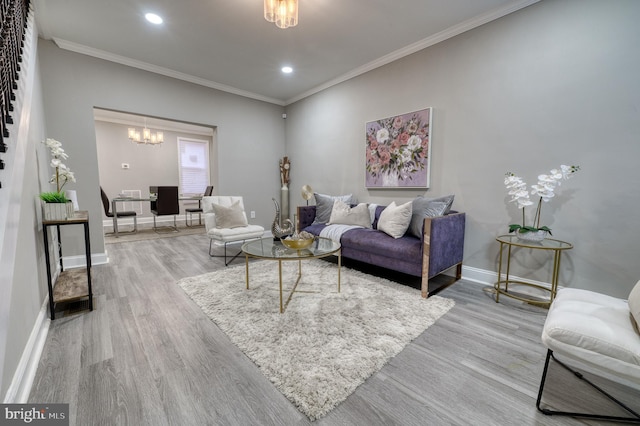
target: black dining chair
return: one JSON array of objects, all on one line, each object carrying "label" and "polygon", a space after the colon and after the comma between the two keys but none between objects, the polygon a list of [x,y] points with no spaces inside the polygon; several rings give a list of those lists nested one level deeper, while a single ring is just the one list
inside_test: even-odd
[{"label": "black dining chair", "polygon": [[[198,208],[185,208],[185,223],[187,227],[193,226],[193,220],[192,215],[197,213],[199,218],[198,226],[202,225],[201,217],[203,210],[201,204],[201,200],[198,201]],[[211,196],[213,191],[214,186],[207,186],[203,196]]]},{"label": "black dining chair", "polygon": [[156,232],[158,232],[158,228],[156,224],[156,216],[173,215],[173,227],[169,227],[174,232],[178,232],[176,221],[176,217],[179,213],[179,201],[178,186],[157,186],[155,187],[150,187],[150,193],[155,193],[155,200],[151,201],[151,212],[153,215],[153,227]]},{"label": "black dining chair", "polygon": [[[127,217],[133,217],[134,225],[134,229],[131,231],[127,231],[123,232],[119,231],[119,233],[137,233],[137,212],[133,211],[117,211],[117,216],[115,219],[117,222],[118,218]],[[101,195],[102,202],[105,214],[107,217],[112,218],[114,217],[114,213],[110,211],[111,202],[108,197],[104,191],[102,187],[100,187]]]}]

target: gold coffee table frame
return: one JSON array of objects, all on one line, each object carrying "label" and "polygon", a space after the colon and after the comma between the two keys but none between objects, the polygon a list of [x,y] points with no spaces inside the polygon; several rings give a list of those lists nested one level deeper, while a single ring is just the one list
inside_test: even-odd
[{"label": "gold coffee table frame", "polygon": [[[279,241],[274,241],[273,238],[266,238],[250,241],[243,244],[241,249],[245,256],[246,280],[246,289],[249,290],[249,258],[257,258],[278,261],[279,284],[280,306],[280,313],[284,313],[302,276],[302,260],[323,258],[335,254],[338,258],[338,293],[340,293],[341,267],[341,244],[328,238],[318,237],[308,248],[302,249],[291,249],[286,247]],[[286,300],[283,304],[282,263],[282,261],[298,261],[298,275],[294,285]]]},{"label": "gold coffee table frame", "polygon": [[[554,239],[545,238],[542,242],[529,242],[520,240],[514,235],[502,235],[496,238],[500,245],[498,271],[498,280],[494,286],[496,297],[496,303],[498,303],[500,294],[501,294],[532,304],[545,307],[549,307],[553,301],[557,292],[559,272],[561,256],[562,251],[572,249],[573,245],[570,243]],[[554,251],[553,267],[551,283],[551,288],[549,288],[533,283],[509,279],[512,247],[521,247],[530,249]],[[510,292],[508,288],[509,284],[519,284],[537,288],[550,292],[549,301],[521,297]],[[502,280],[503,246],[507,246],[506,277]],[[504,289],[501,287],[504,283]]]}]

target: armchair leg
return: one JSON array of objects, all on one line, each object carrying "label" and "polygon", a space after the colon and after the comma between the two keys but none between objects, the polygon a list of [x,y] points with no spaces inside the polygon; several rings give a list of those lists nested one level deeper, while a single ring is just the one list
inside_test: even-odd
[{"label": "armchair leg", "polygon": [[[553,355],[553,351],[549,349],[547,353],[536,403],[536,408],[545,415],[567,416],[572,417],[613,421],[617,421],[629,423],[636,423],[640,424],[640,414],[639,414],[611,395],[587,379],[579,372],[574,370],[560,361]],[[618,405],[634,417],[626,417],[612,416],[597,414],[557,411],[541,407],[541,402],[549,365],[551,359],[567,370],[574,374],[577,378],[584,381],[601,394]]]},{"label": "armchair leg", "polygon": [[227,266],[234,260],[242,253],[242,249],[227,261],[228,254],[227,256],[227,246],[228,242],[224,242],[224,255],[217,255],[212,253],[212,244],[213,240],[211,239],[210,238],[209,255],[211,257],[224,257],[225,262],[225,266]]}]

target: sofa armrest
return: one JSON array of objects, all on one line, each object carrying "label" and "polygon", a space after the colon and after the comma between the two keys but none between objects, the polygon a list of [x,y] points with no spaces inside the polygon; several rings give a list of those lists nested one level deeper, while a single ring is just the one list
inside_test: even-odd
[{"label": "sofa armrest", "polygon": [[[433,277],[456,265],[461,266],[463,259],[465,224],[466,217],[465,213],[453,213],[443,216],[431,217],[425,218],[423,232],[423,246],[422,291],[424,297],[428,291],[426,286],[428,279]],[[458,268],[457,275],[462,271]]]},{"label": "sofa armrest", "polygon": [[302,230],[309,226],[314,222],[316,213],[316,206],[315,205],[311,206],[297,206],[297,223],[296,225],[298,230]]}]

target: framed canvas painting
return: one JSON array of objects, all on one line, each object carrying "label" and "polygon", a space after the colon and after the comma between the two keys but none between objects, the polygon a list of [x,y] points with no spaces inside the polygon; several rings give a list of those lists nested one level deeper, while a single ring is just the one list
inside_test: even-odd
[{"label": "framed canvas painting", "polygon": [[378,120],[366,123],[366,159],[365,184],[367,188],[429,188],[430,163],[432,107],[421,110]]}]

